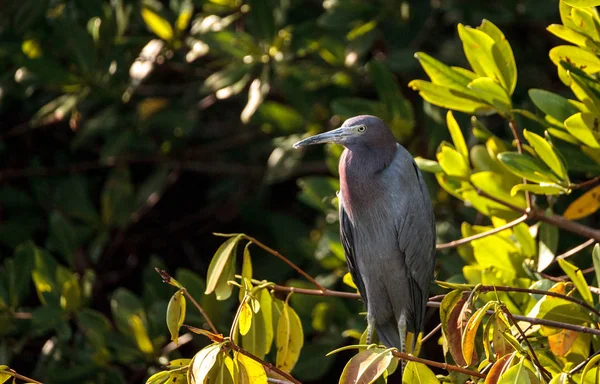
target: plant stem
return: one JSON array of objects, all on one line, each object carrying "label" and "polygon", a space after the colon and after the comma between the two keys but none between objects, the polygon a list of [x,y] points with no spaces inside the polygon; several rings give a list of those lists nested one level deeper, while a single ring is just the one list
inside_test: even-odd
[{"label": "plant stem", "polygon": [[198,310],[205,319],[207,322],[213,333],[217,334],[218,332],[216,328],[208,315],[195,299],[191,296],[187,290],[188,289],[184,289],[184,291],[183,291],[185,295],[193,304]]},{"label": "plant stem", "polygon": [[283,261],[317,287],[320,291],[325,292],[328,290],[321,285],[317,281],[295,264],[275,250],[271,248],[252,237],[244,234],[243,237],[250,241],[269,253],[275,256]]},{"label": "plant stem", "polygon": [[499,199],[496,198],[480,190],[479,189],[478,194],[507,207],[517,212],[528,215],[528,218],[541,221],[546,222],[564,230],[581,235],[581,236],[593,239],[600,242],[600,231],[571,220],[567,219],[562,216],[553,214],[547,215],[543,210],[533,209],[528,211]]},{"label": "plant stem", "polygon": [[421,339],[421,344],[422,344],[428,340],[436,334],[442,328],[442,324],[440,323],[431,331],[425,336]]},{"label": "plant stem", "polygon": [[585,242],[557,256],[556,255],[555,261],[559,259],[564,259],[573,255],[584,249],[589,246],[595,243],[595,239],[591,238],[592,239],[589,239]]},{"label": "plant stem", "polygon": [[415,356],[397,351],[392,351],[392,354],[399,359],[416,362],[448,371],[452,371],[462,373],[470,376],[474,376],[480,378],[486,378],[486,375],[481,373],[464,368],[452,365],[446,363],[442,363],[435,361],[419,358]]},{"label": "plant stem", "polygon": [[442,249],[458,247],[458,246],[469,243],[472,241],[492,235],[507,229],[509,229],[527,220],[528,217],[525,213],[524,215],[512,221],[501,226],[482,233],[477,234],[467,237],[456,240],[446,243],[436,245],[436,249]]},{"label": "plant stem", "polygon": [[572,184],[568,187],[571,189],[578,189],[594,185],[595,184],[600,182],[600,176],[597,176],[589,180],[576,184]]},{"label": "plant stem", "polygon": [[0,373],[6,373],[12,376],[17,379],[19,379],[25,382],[29,383],[40,384],[44,384],[41,382],[23,375],[18,373],[12,369],[8,368],[7,369],[1,370],[0,369]]}]

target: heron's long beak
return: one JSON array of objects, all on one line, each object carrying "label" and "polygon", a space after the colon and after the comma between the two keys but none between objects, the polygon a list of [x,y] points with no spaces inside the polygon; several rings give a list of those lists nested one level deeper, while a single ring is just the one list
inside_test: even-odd
[{"label": "heron's long beak", "polygon": [[342,127],[326,132],[313,136],[309,137],[294,144],[293,147],[297,149],[303,147],[310,145],[326,143],[335,143],[339,144],[343,143],[346,138],[352,135],[355,127],[349,126],[347,127]]}]

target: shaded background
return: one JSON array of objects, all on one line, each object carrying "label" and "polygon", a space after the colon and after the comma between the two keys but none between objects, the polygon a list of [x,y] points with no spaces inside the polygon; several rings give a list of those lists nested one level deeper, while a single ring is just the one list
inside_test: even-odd
[{"label": "shaded background", "polygon": [[[363,113],[377,114],[389,123],[399,141],[415,156],[431,157],[440,141],[450,139],[444,123],[445,111],[425,103],[405,85],[412,79],[425,77],[413,55],[421,50],[450,65],[467,65],[456,32],[457,23],[477,26],[485,17],[500,27],[512,45],[520,75],[513,101],[516,108],[532,108],[525,91],[534,87],[565,93],[546,52],[558,43],[544,28],[558,19],[558,1],[400,1],[184,0],[133,2],[122,0],[23,0],[0,2],[0,259],[0,362],[44,382],[141,382],[167,361],[163,357],[170,349],[164,314],[172,289],[161,282],[153,267],[167,268],[199,298],[223,333],[228,332],[237,296],[223,303],[202,295],[207,265],[222,240],[211,232],[245,232],[280,251],[328,287],[349,290],[341,281],[346,269],[338,234],[335,198],[338,147],[311,148],[305,152],[291,150],[291,145],[309,131],[313,134],[336,127],[346,118]],[[302,319],[307,341],[294,375],[303,382],[335,382],[350,354],[324,358],[324,353],[349,342],[352,335],[365,329],[360,304],[340,299],[293,296],[292,303]],[[460,237],[460,222],[480,223],[483,218],[439,188],[433,177],[426,175],[434,202],[440,243]],[[254,277],[282,283],[309,286],[281,262],[253,248]],[[439,255],[438,278],[451,279],[461,272],[461,260],[454,250]],[[190,357],[207,342],[199,337],[168,355]],[[490,117],[482,121],[500,137],[510,137],[500,118]],[[434,337],[425,347],[425,355],[440,361],[443,357]],[[203,326],[192,307],[187,323]],[[428,330],[436,326],[437,314],[431,313]],[[458,116],[463,128],[468,126],[467,116]]]}]

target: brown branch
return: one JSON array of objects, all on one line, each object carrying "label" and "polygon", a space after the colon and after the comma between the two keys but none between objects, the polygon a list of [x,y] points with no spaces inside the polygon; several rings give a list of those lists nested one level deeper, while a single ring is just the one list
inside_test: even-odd
[{"label": "brown branch", "polygon": [[[509,121],[509,126],[512,132],[514,138],[518,153],[521,154],[523,153],[522,144],[518,131],[515,120],[511,118]],[[527,204],[527,209],[525,213],[529,212],[534,208],[532,196],[529,191],[525,191],[525,193]],[[522,183],[527,184],[528,182],[524,177]]]},{"label": "brown branch", "polygon": [[507,207],[514,211],[518,212],[522,214],[527,214],[529,219],[539,220],[553,225],[557,227],[587,238],[592,238],[600,242],[600,231],[567,219],[562,216],[553,214],[547,215],[544,211],[537,209],[533,209],[528,211],[499,199],[496,198],[478,189],[478,194]]},{"label": "brown branch", "polygon": [[591,355],[568,372],[569,375],[573,375],[586,366],[589,361],[595,357],[600,354],[600,350],[598,351],[597,351]]},{"label": "brown branch", "polygon": [[456,240],[446,243],[436,245],[436,249],[442,249],[458,247],[458,246],[469,243],[472,241],[489,236],[513,227],[527,220],[528,217],[525,213],[524,215],[514,220],[499,227],[492,229],[488,231],[477,234],[460,239]]},{"label": "brown branch", "polygon": [[595,239],[591,238],[592,239],[589,239],[585,242],[557,256],[556,256],[555,260],[568,258],[569,257],[575,254],[589,246],[595,243]]},{"label": "brown branch", "polygon": [[243,234],[244,238],[255,244],[264,250],[280,259],[309,281],[319,289],[320,291],[325,292],[328,290],[321,285],[317,281],[295,264],[275,250],[269,247],[250,236]]},{"label": "brown branch", "polygon": [[302,383],[289,374],[277,368],[272,364],[263,360],[240,347],[231,340],[230,340],[229,344],[231,348],[237,352],[242,354],[252,359],[261,364],[264,368],[272,371],[285,378],[291,382],[295,384],[302,384]]},{"label": "brown branch", "polygon": [[523,331],[511,313],[507,309],[503,303],[501,309],[504,314],[508,317],[511,322],[515,327],[527,345],[529,349],[534,363],[546,378],[547,380],[551,380],[551,375],[543,366],[539,361],[537,356],[531,344]]},{"label": "brown branch", "polygon": [[569,296],[555,292],[533,289],[516,287],[502,286],[497,286],[481,285],[477,288],[479,292],[491,292],[495,291],[506,292],[515,292],[533,294],[537,294],[541,295],[550,296],[563,299],[579,305],[585,308],[600,317],[600,311],[593,307],[593,306],[582,300]]},{"label": "brown branch", "polygon": [[29,383],[40,384],[44,384],[41,382],[23,375],[18,373],[14,370],[9,368],[7,368],[3,370],[0,370],[0,373],[5,373],[10,375],[16,378],[26,382]]},{"label": "brown branch", "polygon": [[425,342],[431,338],[442,328],[442,324],[440,323],[431,331],[425,336],[421,339],[421,344],[425,343]]},{"label": "brown branch", "polygon": [[[544,273],[538,272],[543,278],[556,282],[561,282],[570,281],[570,279],[568,275],[554,276],[549,275]],[[595,271],[595,268],[592,266],[581,270],[582,274],[586,274],[591,273]],[[596,293],[593,288],[597,289],[599,288],[592,287],[590,286],[589,288],[592,293]]]},{"label": "brown branch", "polygon": [[595,184],[600,183],[600,176],[597,176],[591,179],[580,183],[574,184],[569,185],[569,189],[578,189],[590,186],[592,186]]},{"label": "brown branch", "polygon": [[411,361],[442,369],[448,371],[452,371],[465,374],[471,376],[482,378],[486,378],[486,375],[481,373],[457,366],[451,365],[446,363],[442,363],[435,361],[424,359],[405,353],[400,352],[395,350],[391,353],[396,357],[403,360]]}]

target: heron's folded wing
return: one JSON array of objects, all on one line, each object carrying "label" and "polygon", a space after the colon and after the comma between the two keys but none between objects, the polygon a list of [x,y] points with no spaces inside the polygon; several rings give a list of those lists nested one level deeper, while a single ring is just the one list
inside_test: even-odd
[{"label": "heron's folded wing", "polygon": [[343,202],[340,199],[340,234],[341,242],[343,246],[349,270],[354,282],[356,285],[361,295],[362,300],[366,303],[367,300],[364,285],[356,261],[354,249],[354,245],[353,228],[349,218],[344,208]]},{"label": "heron's folded wing", "polygon": [[433,271],[435,259],[435,221],[428,192],[422,176],[414,161],[413,166],[415,171],[414,188],[406,216],[398,234],[400,249],[405,255],[405,260],[409,273],[411,296],[415,310],[414,319],[417,333],[423,326],[424,309],[428,299],[429,286],[433,277]]}]

